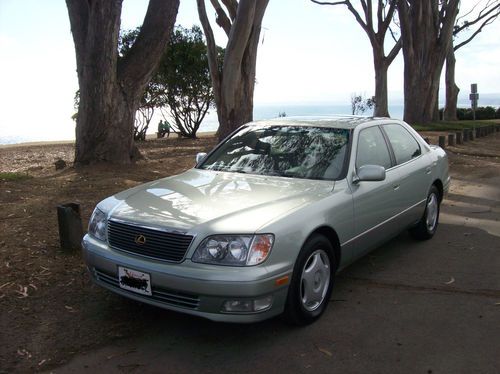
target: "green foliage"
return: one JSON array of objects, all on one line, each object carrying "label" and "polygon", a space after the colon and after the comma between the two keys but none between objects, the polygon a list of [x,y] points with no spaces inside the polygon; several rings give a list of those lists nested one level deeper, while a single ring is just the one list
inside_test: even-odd
[{"label": "green foliage", "polygon": [[[178,25],[174,30],[165,54],[162,58],[159,68],[149,84],[142,98],[136,117],[134,133],[134,140],[145,140],[146,132],[153,117],[155,110],[159,109],[164,117],[173,117],[172,129],[183,136],[194,138],[208,110],[214,104],[214,97],[212,89],[205,44],[202,31],[198,26],[194,26],[189,30]],[[140,28],[121,32],[119,39],[119,61],[130,52],[134,43],[140,32]],[[223,49],[219,49],[219,54],[222,62]]]},{"label": "green foliage", "polygon": [[183,136],[194,138],[199,127],[208,110],[214,104],[214,99],[205,44],[202,31],[197,25],[189,29],[177,26],[174,31],[167,49],[168,53],[163,58],[158,72],[154,80],[164,87],[165,91],[162,97],[167,105],[169,114],[173,119],[172,127]]},{"label": "green foliage", "polygon": [[3,181],[19,181],[29,179],[32,177],[29,175],[24,173],[12,172],[0,172],[0,180]]},{"label": "green foliage", "polygon": [[469,120],[463,120],[459,121],[443,121],[435,122],[428,124],[424,125],[420,124],[410,124],[416,131],[460,131],[467,128],[472,128],[484,125],[485,126],[495,124],[500,124],[500,121],[490,120],[475,120],[477,121]]},{"label": "green foliage", "polygon": [[136,40],[142,28],[138,27],[132,30],[121,30],[118,41],[118,47],[119,61],[128,54]]},{"label": "green foliage", "polygon": [[351,95],[351,105],[352,115],[358,115],[363,114],[366,110],[371,109],[375,106],[375,96],[370,97],[368,98],[364,98],[363,95],[354,93],[352,94]]},{"label": "green foliage", "polygon": [[[495,119],[495,108],[489,106],[484,107],[478,107],[475,112],[475,116],[477,120]],[[459,120],[472,120],[473,116],[472,109],[470,108],[457,108],[457,115]]]},{"label": "green foliage", "polygon": [[[500,107],[495,110],[495,108],[491,106],[484,107],[478,107],[475,112],[475,116],[476,120],[480,120],[499,119],[500,117]],[[473,120],[474,116],[471,108],[457,108],[457,116],[458,120]],[[441,107],[440,112],[440,118],[443,118],[443,110]]]}]

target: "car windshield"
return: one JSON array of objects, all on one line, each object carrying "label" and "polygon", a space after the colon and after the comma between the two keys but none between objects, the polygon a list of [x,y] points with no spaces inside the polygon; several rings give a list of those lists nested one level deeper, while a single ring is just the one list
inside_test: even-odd
[{"label": "car windshield", "polygon": [[324,180],[332,180],[339,179],[344,168],[344,162],[349,141],[349,130],[334,128],[301,126],[246,126],[236,133],[207,158],[199,167],[201,169],[275,176]]}]

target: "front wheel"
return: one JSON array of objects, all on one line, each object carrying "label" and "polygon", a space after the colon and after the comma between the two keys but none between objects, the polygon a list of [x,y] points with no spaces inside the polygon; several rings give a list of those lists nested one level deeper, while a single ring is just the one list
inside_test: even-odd
[{"label": "front wheel", "polygon": [[330,298],[336,268],[336,264],[332,246],[330,242],[325,236],[317,234],[308,239],[301,251],[296,261],[285,308],[285,317],[288,322],[297,325],[305,325],[313,322],[320,317],[326,308]]},{"label": "front wheel", "polygon": [[437,188],[434,184],[430,190],[427,198],[425,211],[423,216],[417,225],[409,230],[413,237],[419,240],[427,240],[433,237],[437,229],[439,219],[440,205],[440,195]]}]

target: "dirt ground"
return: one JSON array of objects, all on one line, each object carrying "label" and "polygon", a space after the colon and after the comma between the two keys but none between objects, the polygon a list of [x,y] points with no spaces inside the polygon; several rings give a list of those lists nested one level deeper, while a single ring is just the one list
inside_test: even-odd
[{"label": "dirt ground", "polygon": [[[63,363],[74,354],[132,333],[141,326],[129,326],[123,321],[113,319],[114,313],[120,313],[124,303],[112,304],[113,296],[91,285],[80,253],[66,253],[61,250],[59,244],[56,207],[62,203],[73,202],[80,204],[84,228],[96,203],[110,195],[144,182],[179,173],[193,166],[196,152],[207,152],[217,143],[214,136],[195,140],[179,139],[164,139],[148,141],[139,145],[145,159],[134,165],[123,167],[91,167],[78,170],[70,167],[56,172],[54,162],[61,159],[71,165],[74,153],[73,144],[66,144],[6,147],[0,148],[0,172],[15,172],[29,176],[15,181],[0,181],[0,372],[43,370]],[[109,306],[102,309],[103,302]]]},{"label": "dirt ground", "polygon": [[[105,197],[143,182],[178,173],[193,166],[195,153],[212,149],[216,142],[214,137],[204,137],[197,140],[171,139],[152,140],[140,145],[140,150],[146,158],[134,165],[123,167],[92,167],[75,170],[72,166],[56,172],[54,165],[55,160],[64,159],[70,166],[73,156],[73,144],[68,144],[4,147],[0,148],[0,172],[15,172],[27,175],[17,180],[0,182],[0,372],[45,371],[63,367],[75,356],[80,368],[93,368],[89,364],[78,361],[100,347],[118,346],[135,338],[145,338],[145,331],[153,332],[151,323],[164,319],[165,311],[124,299],[91,284],[79,252],[65,253],[59,247],[56,208],[60,203],[75,202],[80,204],[85,227],[95,204]],[[500,132],[448,150],[453,182],[451,193],[443,213],[445,223],[467,226],[470,234],[458,240],[474,240],[474,230],[480,229],[493,232],[492,240],[498,244],[498,204],[482,215],[464,217],[463,210],[472,209],[471,198],[457,198],[465,192],[479,197],[498,194],[500,182]],[[216,347],[218,325],[167,312],[166,316],[183,325],[193,326],[187,337],[177,334],[177,340],[169,342],[166,349],[173,350],[176,344],[186,345],[199,328],[216,334],[208,338]],[[344,273],[345,294],[353,284],[366,282],[362,266]],[[132,354],[138,349],[121,347],[118,351],[105,351],[100,359],[108,363],[118,356]],[[227,327],[222,334],[236,345],[238,333],[249,332],[248,327]],[[284,327],[264,324],[264,328],[271,335],[282,334],[281,344],[285,344],[288,331]],[[328,342],[319,342],[314,351],[322,357],[332,358],[331,348],[324,348]],[[131,365],[113,366],[117,372],[130,372],[144,367]],[[500,299],[499,285],[492,284],[491,290],[486,296]],[[194,347],[186,346],[185,356],[188,360],[191,352],[196,358],[192,365],[200,359]],[[215,352],[201,357],[216,358],[224,364]],[[268,338],[257,343],[265,350]],[[443,237],[444,242],[452,243],[452,238]],[[342,298],[342,289],[333,298]],[[374,258],[368,257],[363,261],[371,262]],[[341,307],[338,316],[343,317]],[[377,297],[372,292],[368,297]]]}]

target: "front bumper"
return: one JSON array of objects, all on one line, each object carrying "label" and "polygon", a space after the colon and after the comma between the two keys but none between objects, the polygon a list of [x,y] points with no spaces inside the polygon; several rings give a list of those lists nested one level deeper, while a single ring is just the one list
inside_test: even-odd
[{"label": "front bumper", "polygon": [[[247,323],[256,322],[281,314],[284,310],[288,288],[288,284],[278,286],[276,280],[291,275],[291,270],[285,270],[270,276],[264,266],[238,268],[213,265],[196,264],[187,259],[180,263],[174,264],[143,258],[112,249],[106,244],[86,235],[82,242],[84,257],[93,280],[97,284],[125,297],[167,309],[198,316],[221,322]],[[152,296],[142,295],[120,288],[118,278],[118,265],[150,274],[151,278]],[[222,311],[223,303],[228,300],[253,300],[270,295],[274,297],[270,308],[261,312],[241,313],[228,313]]]}]

